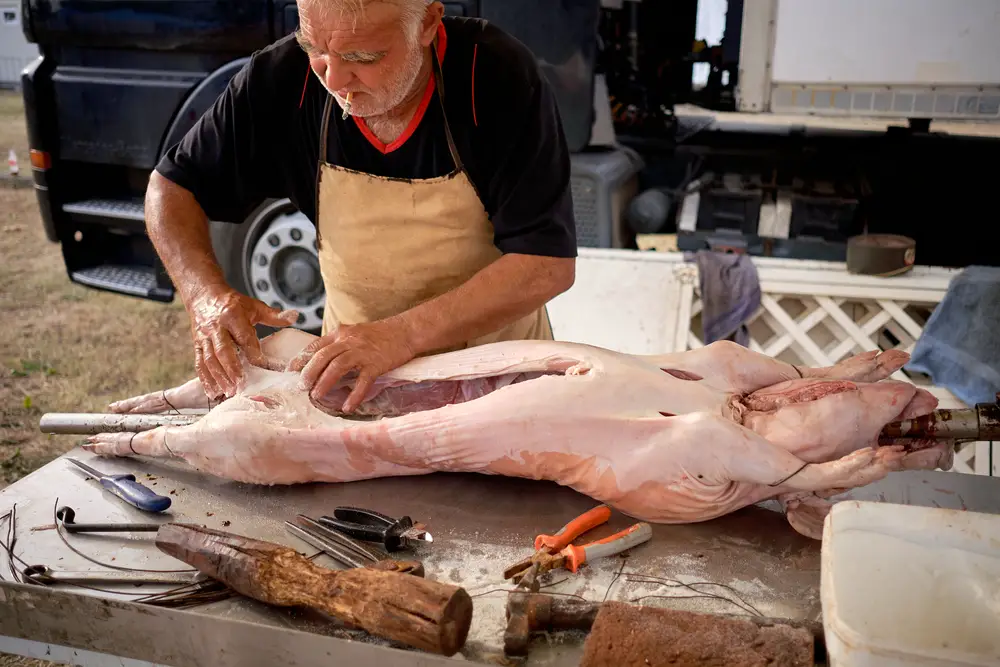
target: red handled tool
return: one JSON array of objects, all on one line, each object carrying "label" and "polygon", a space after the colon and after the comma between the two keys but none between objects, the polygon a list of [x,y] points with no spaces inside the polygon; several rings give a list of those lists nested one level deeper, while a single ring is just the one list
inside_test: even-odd
[{"label": "red handled tool", "polygon": [[652,538],[652,527],[646,522],[637,523],[615,534],[597,541],[581,545],[572,545],[572,541],[584,533],[608,521],[611,511],[605,504],[590,510],[571,521],[554,535],[540,535],[536,537],[534,546],[536,551],[531,557],[507,568],[504,573],[504,579],[514,579],[515,583],[533,566],[537,564],[536,573],[540,574],[555,569],[564,568],[574,573],[585,563],[601,558],[621,553],[647,541]]}]

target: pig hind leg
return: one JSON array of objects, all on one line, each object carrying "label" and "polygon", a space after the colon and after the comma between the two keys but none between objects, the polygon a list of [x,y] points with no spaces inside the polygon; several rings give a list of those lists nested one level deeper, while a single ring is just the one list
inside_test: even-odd
[{"label": "pig hind leg", "polygon": [[108,406],[109,412],[124,414],[153,414],[178,411],[184,409],[210,409],[211,405],[198,378],[195,378],[179,386],[149,393],[114,402]]},{"label": "pig hind leg", "polygon": [[[211,402],[205,393],[200,380],[196,377],[176,387],[156,391],[111,403],[108,407],[109,412],[127,414],[154,414],[189,409],[209,409],[218,403]],[[306,332],[294,329],[282,329],[260,340],[262,350],[269,363],[268,368],[272,370],[282,370],[305,347],[318,337]]]},{"label": "pig hind leg", "polygon": [[175,454],[167,447],[168,439],[173,440],[182,432],[185,427],[167,427],[161,426],[150,430],[136,433],[128,432],[106,433],[97,434],[87,438],[87,443],[82,448],[100,456],[111,456],[128,457],[140,455],[162,458],[169,458]]}]

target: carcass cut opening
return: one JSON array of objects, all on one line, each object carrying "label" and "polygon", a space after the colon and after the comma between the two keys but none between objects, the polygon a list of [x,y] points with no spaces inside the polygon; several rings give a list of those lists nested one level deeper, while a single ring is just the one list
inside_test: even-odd
[{"label": "carcass cut opening", "polygon": [[392,385],[376,385],[377,394],[365,401],[352,414],[343,414],[342,409],[343,403],[349,394],[351,387],[339,388],[326,396],[318,406],[331,414],[344,418],[368,420],[374,418],[396,417],[476,400],[505,387],[547,376],[586,375],[589,371],[588,367],[575,363],[572,367],[556,370],[509,373],[475,379],[411,382]]},{"label": "carcass cut opening", "polygon": [[703,377],[697,374],[687,371],[669,368],[661,368],[662,371],[678,379],[692,381],[699,381],[703,379]]}]

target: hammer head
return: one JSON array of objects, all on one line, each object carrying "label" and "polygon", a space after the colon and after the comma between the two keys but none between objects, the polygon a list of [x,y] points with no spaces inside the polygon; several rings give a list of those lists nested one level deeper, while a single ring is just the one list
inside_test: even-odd
[{"label": "hammer head", "polygon": [[508,656],[526,656],[531,633],[534,631],[536,622],[531,601],[532,594],[537,592],[541,589],[537,580],[539,565],[536,561],[521,576],[516,588],[508,594],[508,599],[506,611],[507,625],[504,636],[504,653]]}]

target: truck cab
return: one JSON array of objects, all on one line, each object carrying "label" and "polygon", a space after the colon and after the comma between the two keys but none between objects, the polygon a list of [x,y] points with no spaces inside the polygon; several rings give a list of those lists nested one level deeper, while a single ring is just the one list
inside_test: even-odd
[{"label": "truck cab", "polygon": [[[1000,49],[993,36],[1000,25],[992,0],[947,4],[932,0],[804,0],[780,4],[775,0],[456,0],[443,3],[448,14],[483,18],[510,32],[534,52],[555,92],[572,157],[572,193],[580,247],[638,249],[642,235],[675,235],[679,251],[711,249],[793,259],[844,261],[848,237],[867,232],[907,235],[917,241],[916,263],[950,267],[1000,263],[990,245],[976,242],[983,211],[995,210],[991,169],[1000,144]],[[181,139],[253,53],[297,28],[297,6],[290,0],[60,0],[23,0],[23,31],[42,53],[22,74],[33,177],[46,235],[60,245],[70,281],[145,299],[172,301],[175,291],[145,232],[143,200],[149,174],[166,150]],[[311,222],[287,200],[268,200],[242,221],[211,221],[210,229],[217,257],[231,287],[279,308],[300,311],[299,327],[313,332],[320,328],[324,299]],[[698,21],[703,8],[725,4],[722,37],[706,40]],[[699,66],[708,71],[704,85],[695,86],[692,75]],[[844,52],[836,45],[849,38],[862,47]],[[966,124],[938,132],[941,120]],[[958,60],[938,62],[951,52]]]}]

